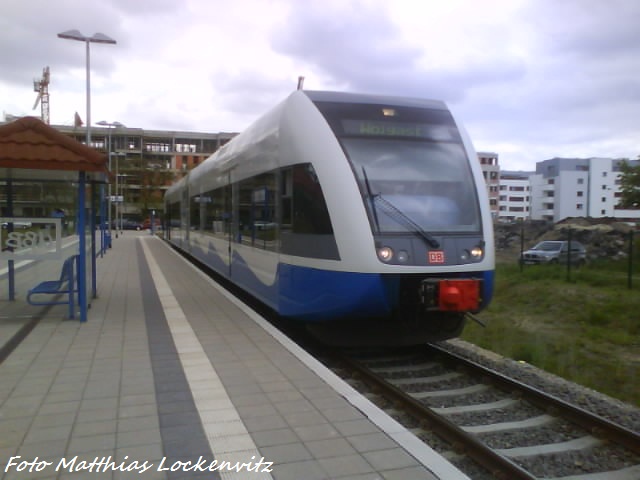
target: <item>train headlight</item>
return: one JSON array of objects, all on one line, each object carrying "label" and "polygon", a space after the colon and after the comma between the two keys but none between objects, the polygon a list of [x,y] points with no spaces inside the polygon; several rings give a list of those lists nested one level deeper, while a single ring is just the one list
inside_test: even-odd
[{"label": "train headlight", "polygon": [[400,250],[397,254],[397,261],[400,263],[407,263],[409,256],[408,252],[405,250]]},{"label": "train headlight", "polygon": [[379,259],[385,263],[390,261],[393,257],[393,250],[389,247],[384,246],[386,247],[381,247],[377,248],[377,254]]},{"label": "train headlight", "polygon": [[483,255],[483,251],[482,247],[478,246],[476,246],[471,249],[470,254],[472,259],[475,260],[479,260],[481,259]]}]

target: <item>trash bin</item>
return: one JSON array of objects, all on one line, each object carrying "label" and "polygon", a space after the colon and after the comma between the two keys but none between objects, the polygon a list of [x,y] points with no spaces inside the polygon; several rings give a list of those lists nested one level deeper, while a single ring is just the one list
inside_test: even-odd
[{"label": "trash bin", "polygon": [[111,233],[107,231],[106,231],[104,235],[105,243],[104,248],[111,248],[112,246],[111,240],[112,242]]}]

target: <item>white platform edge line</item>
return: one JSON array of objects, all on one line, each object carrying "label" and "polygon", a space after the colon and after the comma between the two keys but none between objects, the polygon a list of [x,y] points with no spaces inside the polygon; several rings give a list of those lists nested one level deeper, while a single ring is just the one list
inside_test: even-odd
[{"label": "white platform edge line", "polygon": [[[158,293],[189,386],[212,452],[218,462],[227,461],[232,463],[258,461],[261,457],[257,447],[241,420],[239,414],[235,408],[196,335],[179,305],[146,242],[142,240],[141,244],[156,289]],[[221,478],[230,480],[245,478],[250,472],[238,472],[219,470]],[[217,432],[220,428],[220,424],[233,422],[235,426],[234,434],[223,438]],[[269,480],[273,478],[269,473],[251,473],[251,479]],[[212,392],[215,393],[216,410],[208,408]],[[237,443],[241,448],[230,448],[228,438]],[[202,382],[203,376],[210,381]]]},{"label": "white platform edge line", "polygon": [[[450,480],[471,480],[470,478],[391,417],[345,382],[330,370],[285,336],[257,313],[248,307],[229,292],[189,262],[186,262],[194,271],[215,288],[244,313],[261,327],[304,364],[331,386],[351,404],[359,410],[383,431],[392,438],[426,468],[439,478]],[[169,252],[184,260],[184,259],[164,241],[158,238]]]}]

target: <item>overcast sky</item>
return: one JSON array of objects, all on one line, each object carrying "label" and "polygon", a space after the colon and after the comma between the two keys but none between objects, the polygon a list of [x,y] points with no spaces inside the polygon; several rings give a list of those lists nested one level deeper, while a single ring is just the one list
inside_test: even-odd
[{"label": "overcast sky", "polygon": [[146,129],[216,132],[239,132],[296,88],[298,76],[305,76],[304,89],[346,91],[443,99],[466,126],[477,150],[498,153],[502,169],[535,170],[535,163],[555,156],[637,158],[640,153],[640,1],[636,0],[189,0],[0,0],[0,108],[4,114],[40,116],[40,108],[32,109],[37,94],[33,90],[33,80],[41,77],[44,66],[50,66],[51,79],[49,87],[51,124],[71,125],[75,111],[86,121],[85,44],[57,38],[57,33],[75,28],[88,37],[99,31],[118,41],[116,45],[91,44],[91,122],[104,120]]}]

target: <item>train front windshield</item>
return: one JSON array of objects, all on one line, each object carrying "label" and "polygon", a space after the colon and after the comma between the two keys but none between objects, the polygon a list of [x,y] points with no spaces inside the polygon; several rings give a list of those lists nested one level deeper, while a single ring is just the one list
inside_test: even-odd
[{"label": "train front windshield", "polygon": [[480,231],[480,216],[476,192],[470,165],[458,130],[449,112],[445,110],[331,103],[320,107],[336,134],[357,178],[374,230],[380,233],[404,233],[419,230],[429,233],[475,233]]}]

